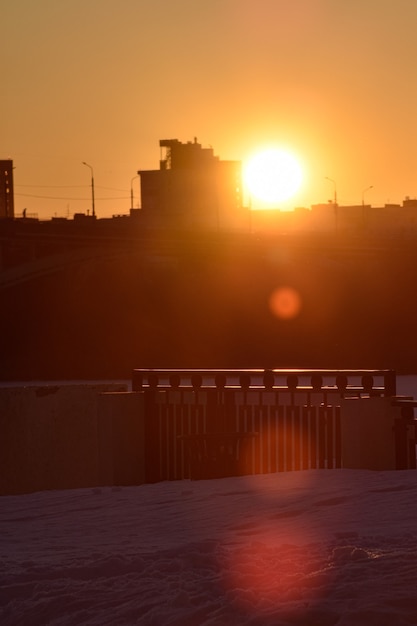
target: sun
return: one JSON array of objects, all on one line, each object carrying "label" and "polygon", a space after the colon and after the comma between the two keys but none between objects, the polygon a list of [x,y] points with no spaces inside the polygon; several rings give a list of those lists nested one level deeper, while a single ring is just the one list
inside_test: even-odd
[{"label": "sun", "polygon": [[268,205],[272,205],[289,199],[295,195],[300,188],[303,181],[303,173],[301,165],[298,159],[290,152],[286,150],[275,148],[267,148],[257,153],[249,159],[244,168],[243,173],[244,181],[251,198],[254,197],[258,200]]}]

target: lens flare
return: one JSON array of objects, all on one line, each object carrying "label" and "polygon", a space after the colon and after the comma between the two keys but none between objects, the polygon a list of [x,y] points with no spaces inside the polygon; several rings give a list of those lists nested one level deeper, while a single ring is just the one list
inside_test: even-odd
[{"label": "lens flare", "polygon": [[269,305],[270,309],[275,316],[283,320],[290,320],[298,316],[301,310],[302,306],[301,298],[298,291],[291,287],[279,287],[272,292],[269,301]]},{"label": "lens flare", "polygon": [[[264,526],[262,533],[262,541],[247,540],[246,544],[240,544],[238,549],[231,546],[222,559],[222,580],[228,602],[252,618],[268,613],[275,614],[279,623],[284,623],[283,619],[287,618],[289,623],[306,624],[313,623],[315,609],[325,597],[326,589],[334,583],[335,570],[328,567],[327,556],[317,544],[313,548],[294,520],[292,530],[283,534],[277,529],[273,530],[273,525],[264,523],[259,519],[258,528]],[[241,529],[249,535],[251,528]],[[292,602],[292,609],[288,609],[288,602]]]}]

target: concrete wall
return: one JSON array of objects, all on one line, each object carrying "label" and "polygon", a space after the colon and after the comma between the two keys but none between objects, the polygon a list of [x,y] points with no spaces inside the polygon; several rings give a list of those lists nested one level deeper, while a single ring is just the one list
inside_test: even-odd
[{"label": "concrete wall", "polygon": [[[399,461],[397,457],[396,422],[401,416],[401,410],[392,406],[392,397],[372,397],[368,398],[348,398],[341,401],[341,431],[342,453],[342,464],[343,468],[378,470],[395,470]],[[404,433],[404,439],[408,435],[414,439],[414,425],[408,433]],[[408,442],[404,441],[404,445],[409,446]]]},{"label": "concrete wall", "polygon": [[101,393],[98,398],[98,457],[99,483],[103,485],[136,485],[145,483],[144,408],[144,394],[128,392]]},{"label": "concrete wall", "polygon": [[77,385],[12,387],[0,389],[0,495],[27,493],[40,490],[76,488],[110,484],[130,484],[140,478],[141,467],[130,459],[144,432],[141,419],[142,394],[126,394],[126,385],[85,384]]}]

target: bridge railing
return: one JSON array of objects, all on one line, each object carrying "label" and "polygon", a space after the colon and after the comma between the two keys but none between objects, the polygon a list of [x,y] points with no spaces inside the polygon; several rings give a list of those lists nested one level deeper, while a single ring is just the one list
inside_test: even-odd
[{"label": "bridge railing", "polygon": [[132,377],[132,390],[145,392],[145,461],[147,482],[188,478],[203,478],[319,468],[341,468],[341,436],[340,403],[346,397],[393,397],[396,392],[396,372],[391,370],[238,370],[134,369]]},{"label": "bridge railing", "polygon": [[132,389],[136,391],[146,388],[168,388],[177,389],[181,387],[189,387],[196,389],[214,387],[221,389],[230,387],[243,389],[256,388],[273,389],[289,392],[293,394],[308,393],[313,394],[317,393],[325,397],[326,393],[336,392],[343,397],[347,394],[366,394],[390,396],[396,395],[396,371],[391,369],[375,370],[367,369],[363,370],[353,369],[334,370],[318,369],[238,369],[141,369],[133,369],[132,382]]}]

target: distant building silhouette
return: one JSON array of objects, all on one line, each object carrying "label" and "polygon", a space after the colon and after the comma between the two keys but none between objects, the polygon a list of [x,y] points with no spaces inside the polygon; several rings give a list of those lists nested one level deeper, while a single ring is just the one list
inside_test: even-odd
[{"label": "distant building silhouette", "polygon": [[213,230],[235,229],[241,225],[244,212],[242,204],[242,178],[240,161],[222,161],[214,155],[212,148],[202,148],[195,138],[193,142],[182,143],[177,139],[160,140],[161,155],[160,170],[138,171],[141,181],[141,195],[142,217],[146,225],[158,228],[201,228]]},{"label": "distant building silhouette", "polygon": [[10,158],[6,160],[0,160],[0,218],[14,218],[14,199],[13,176],[13,162]]},{"label": "distant building silhouette", "polygon": [[[75,213],[72,220],[60,216],[45,221],[36,232],[39,220],[35,214],[23,209],[21,215],[23,219],[15,219],[14,227],[39,233],[41,242],[47,228],[49,234],[75,236],[118,236],[147,234],[149,229],[153,231],[151,236],[157,236],[158,231],[164,234],[184,231],[259,234],[323,233],[330,236],[341,235],[395,237],[417,237],[417,200],[407,196],[401,204],[390,203],[377,207],[364,203],[353,205],[338,204],[337,200],[314,204],[309,207],[295,207],[293,211],[283,211],[278,209],[252,210],[243,204],[242,162],[238,160],[223,160],[214,155],[212,147],[205,148],[195,139],[184,143],[176,139],[161,139],[159,143],[161,153],[158,170],[139,170],[141,197],[141,209],[131,208],[129,215],[119,214],[108,218],[96,219],[95,214]],[[0,219],[3,232],[9,232],[10,226],[7,218],[14,219],[13,160],[0,160]],[[26,253],[19,255],[16,246],[8,255],[26,259]],[[0,242],[0,256],[4,255],[3,264],[7,265],[6,253],[1,248],[9,244]]]},{"label": "distant building silhouette", "polygon": [[382,233],[394,235],[403,234],[417,234],[417,200],[406,197],[402,204],[387,204],[377,207],[365,204],[351,205],[336,205],[332,203],[312,205],[309,218],[304,225],[311,231],[351,233],[372,234]]}]

